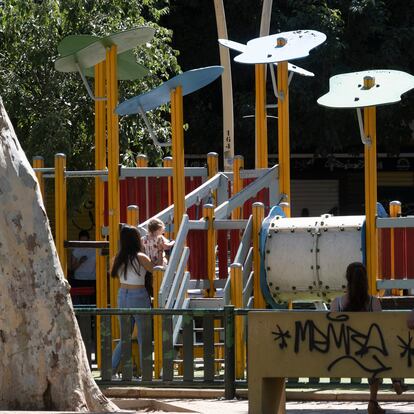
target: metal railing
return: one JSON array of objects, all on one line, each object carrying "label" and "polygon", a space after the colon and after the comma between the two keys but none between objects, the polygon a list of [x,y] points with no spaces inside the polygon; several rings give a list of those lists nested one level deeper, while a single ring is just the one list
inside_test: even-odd
[{"label": "metal railing", "polygon": [[[219,173],[205,182],[200,186],[185,196],[185,207],[186,209],[199,204],[204,200],[211,196],[216,190],[218,201],[221,203],[228,199],[228,187],[229,179],[223,173]],[[148,224],[151,219],[158,218],[166,224],[169,224],[173,222],[174,214],[174,205],[171,205],[154,216],[137,226],[142,234],[147,233],[147,228]]]},{"label": "metal railing", "polygon": [[[242,289],[244,307],[246,307],[253,291],[253,276],[254,274],[252,270],[253,255],[252,238],[253,218],[251,215],[248,220],[233,263],[242,266],[242,277],[243,285]],[[227,305],[231,303],[231,278],[228,278],[224,290],[224,303]]]},{"label": "metal railing", "polygon": [[[414,228],[414,216],[409,216],[405,217],[377,217],[376,221],[376,225],[378,229],[391,229],[392,232],[394,228],[395,229],[401,229]],[[392,277],[391,279],[381,279],[376,281],[377,289],[383,289],[387,290],[396,289],[414,289],[414,279],[405,279],[396,278]]]},{"label": "metal railing", "polygon": [[[235,377],[235,345],[234,340],[235,318],[235,311],[233,305],[218,309],[111,309],[79,308],[75,309],[83,337],[85,338],[87,327],[91,325],[92,318],[99,321],[101,340],[101,369],[96,381],[99,385],[133,385],[138,383],[143,386],[196,387],[217,387],[224,388],[226,398],[230,399],[234,398],[236,386]],[[120,379],[113,377],[111,361],[112,357],[112,347],[114,339],[111,332],[111,320],[112,316],[121,316],[122,333],[132,332],[131,325],[132,316],[141,317],[143,329],[141,349],[142,353],[141,358],[136,358],[134,363],[132,347],[134,341],[129,333],[121,338],[121,375]],[[159,379],[154,378],[154,347],[151,331],[151,326],[156,315],[162,318],[162,373]],[[177,345],[173,343],[173,316],[179,316],[183,318],[182,331],[182,344]],[[202,357],[195,355],[194,350],[199,344],[194,341],[194,321],[196,317],[202,326]],[[216,343],[215,332],[215,320],[221,321],[224,331],[224,341],[221,345]],[[224,359],[217,361],[215,348],[219,345],[224,346]],[[137,366],[142,360],[142,366]],[[218,363],[222,367],[217,369]]]},{"label": "metal railing", "polygon": [[252,197],[256,195],[259,191],[265,188],[269,188],[269,202],[271,206],[276,205],[279,201],[279,195],[277,179],[278,175],[278,165],[275,165],[274,167],[264,170],[264,174],[245,187],[238,193],[220,205],[215,210],[215,218],[218,219],[226,218],[230,215],[232,211],[239,207],[243,206],[244,203]]}]

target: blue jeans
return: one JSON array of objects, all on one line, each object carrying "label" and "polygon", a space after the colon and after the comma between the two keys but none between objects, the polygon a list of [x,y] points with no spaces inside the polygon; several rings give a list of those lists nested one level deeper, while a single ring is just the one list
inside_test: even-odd
[{"label": "blue jeans", "polygon": [[[146,289],[145,288],[139,289],[130,289],[120,288],[118,292],[118,308],[150,308],[150,299]],[[138,329],[138,341],[141,365],[142,368],[142,344],[143,322],[143,316],[133,315],[132,329],[134,321],[137,325]],[[112,359],[112,372],[116,373],[121,360],[121,349],[122,345],[120,340],[113,352]],[[121,333],[121,339],[123,337],[121,318],[119,318]],[[146,334],[151,334],[147,332]]]}]

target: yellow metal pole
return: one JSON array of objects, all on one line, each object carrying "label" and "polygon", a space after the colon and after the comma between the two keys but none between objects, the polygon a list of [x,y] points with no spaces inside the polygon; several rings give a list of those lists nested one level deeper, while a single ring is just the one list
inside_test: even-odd
[{"label": "yellow metal pole", "polygon": [[[367,267],[367,271],[369,278],[369,290],[372,295],[377,294],[376,282],[378,275],[378,238],[376,224],[377,182],[376,139],[376,106],[364,108],[364,130],[365,136],[369,138],[370,143],[365,145],[365,201],[366,223],[366,237]],[[364,89],[371,89],[375,84],[375,78],[368,76],[364,78]]]},{"label": "yellow metal pole", "polygon": [[261,270],[259,237],[262,224],[264,217],[264,204],[257,202],[252,205],[253,226],[252,230],[253,244],[253,255],[254,277],[253,289],[254,297],[254,307],[257,309],[263,309],[266,307],[263,295],[261,291],[260,284],[260,274]]},{"label": "yellow metal pole", "polygon": [[[211,152],[207,154],[207,163],[208,177],[209,179],[215,176],[218,172],[218,154],[214,152]],[[214,190],[212,196],[214,200],[213,204],[217,206],[217,192],[218,191]]]},{"label": "yellow metal pole", "polygon": [[208,177],[209,179],[215,176],[218,172],[218,154],[214,152],[209,152],[207,155],[207,159]]},{"label": "yellow metal pole", "polygon": [[[172,177],[168,177],[167,179],[168,197],[168,205],[171,205],[172,203]],[[168,168],[172,168],[172,157],[165,157],[163,160],[163,167]]]},{"label": "yellow metal pole", "polygon": [[[37,178],[39,184],[39,188],[42,195],[42,199],[45,200],[44,197],[45,196],[44,189],[44,180],[43,173],[41,172],[36,171],[35,174]],[[44,158],[40,156],[37,156],[33,157],[33,168],[44,168]]]},{"label": "yellow metal pole", "polygon": [[[290,217],[291,213],[290,174],[290,155],[289,132],[289,101],[288,78],[288,62],[279,62],[277,66],[278,105],[278,145],[279,167],[279,192],[286,195],[286,200],[289,204],[284,207],[284,211],[287,217]],[[282,38],[277,38],[277,46],[282,47],[286,44],[286,40]]]},{"label": "yellow metal pole", "polygon": [[[117,60],[117,47],[114,45],[106,50],[106,69],[107,91],[107,131],[108,153],[108,205],[109,227],[109,259],[111,264],[118,251],[120,215],[119,200],[119,172],[118,168],[119,160],[119,134],[118,115],[114,112],[118,102]],[[111,307],[117,307],[117,293],[119,286],[119,278],[110,278],[110,299]],[[113,333],[115,337],[119,336],[119,326],[113,318]]]},{"label": "yellow metal pole", "polygon": [[[154,324],[154,378],[158,379],[161,375],[162,363],[162,320],[161,315],[153,316]],[[158,296],[164,274],[164,268],[159,266],[154,268],[153,275],[153,283],[154,301],[153,305],[155,309],[160,308],[159,298]]]},{"label": "yellow metal pole", "polygon": [[[243,316],[236,316],[235,325],[235,334],[236,356],[236,379],[243,379],[245,371],[245,354],[244,329]],[[242,265],[238,263],[234,263],[230,266],[231,290],[231,303],[237,308],[243,308],[243,290],[242,269]]]},{"label": "yellow metal pole", "polygon": [[[144,182],[145,180],[145,188],[140,191],[143,191],[145,195],[145,215],[142,216],[147,220],[150,216],[150,210],[148,193],[148,177],[145,177]],[[148,166],[148,157],[144,154],[138,154],[136,158],[136,166],[140,168],[147,168]]]},{"label": "yellow metal pole", "polygon": [[214,228],[214,206],[210,204],[203,205],[203,216],[208,223],[207,236],[207,274],[209,282],[210,288],[206,290],[208,297],[214,297],[215,295],[214,283],[215,275],[216,253],[215,254],[216,244],[216,232]]},{"label": "yellow metal pole", "polygon": [[266,90],[266,64],[255,64],[256,102],[255,120],[256,138],[255,168],[268,168],[268,152],[267,133]]},{"label": "yellow metal pole", "polygon": [[174,233],[176,237],[179,230],[183,215],[185,212],[185,189],[184,166],[183,112],[182,107],[182,87],[179,86],[171,91],[171,110],[172,132],[172,147],[173,169],[173,188],[174,210]]},{"label": "yellow metal pole", "polygon": [[[172,187],[172,177],[168,176],[170,177],[167,177],[167,206],[171,206],[173,202]],[[172,168],[172,157],[165,157],[163,160],[163,167],[166,168]],[[173,236],[170,232],[166,232],[166,236],[167,238],[171,238]],[[168,228],[170,227],[169,225]]]},{"label": "yellow metal pole", "polygon": [[[105,101],[97,100],[95,102],[95,170],[104,170],[106,167],[106,154],[107,150],[106,141],[106,124]],[[96,304],[98,308],[107,308],[107,296],[108,289],[107,282],[107,260],[105,256],[101,255],[100,249],[96,249]],[[104,242],[105,238],[102,234],[102,229],[104,225],[104,212],[105,208],[104,201],[104,183],[101,177],[95,177],[95,240]],[[95,66],[95,96],[105,96],[105,81],[106,77],[105,68],[105,62],[102,62]],[[101,361],[100,318],[98,315],[96,324],[97,336],[97,356],[98,366],[101,367]]]},{"label": "yellow metal pole", "polygon": [[55,242],[57,251],[61,264],[64,275],[67,278],[67,253],[63,243],[67,238],[67,214],[66,191],[66,180],[65,176],[66,164],[66,155],[60,153],[55,155],[55,233]]},{"label": "yellow metal pole", "polygon": [[[233,187],[232,196],[236,195],[239,192],[243,189],[243,181],[240,175],[240,171],[244,168],[244,160],[243,156],[234,156],[233,163]],[[234,209],[232,213],[232,219],[242,219],[242,207],[237,207],[239,208]]]},{"label": "yellow metal pole", "polygon": [[[390,279],[393,280],[395,279],[395,232],[393,227],[390,230]],[[401,203],[398,201],[390,201],[389,206],[390,216],[393,218],[398,218],[401,214]],[[400,289],[392,289],[392,295],[400,295],[401,293]]]},{"label": "yellow metal pole", "polygon": [[138,154],[136,158],[136,165],[137,167],[141,167],[143,168],[148,167],[148,157],[144,154]]},{"label": "yellow metal pole", "polygon": [[139,223],[139,207],[136,205],[129,205],[127,208],[127,224],[133,226],[137,227]]},{"label": "yellow metal pole", "polygon": [[[136,226],[137,227],[139,223],[139,207],[135,205],[129,205],[127,208],[127,224],[132,226]],[[140,367],[139,348],[137,344],[133,343],[132,347],[132,351],[133,359],[135,362],[139,371]],[[132,332],[132,337],[137,337],[138,332],[138,328],[136,324],[134,326],[133,334]]]}]

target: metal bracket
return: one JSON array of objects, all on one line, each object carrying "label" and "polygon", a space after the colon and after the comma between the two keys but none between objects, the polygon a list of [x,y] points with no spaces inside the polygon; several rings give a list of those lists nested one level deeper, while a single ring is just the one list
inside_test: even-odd
[{"label": "metal bracket", "polygon": [[[277,82],[275,74],[274,64],[270,64],[269,67],[272,82],[273,90],[275,97],[279,99],[279,92],[277,86]],[[283,97],[281,95],[280,97],[283,101]]]},{"label": "metal bracket", "polygon": [[356,108],[358,121],[360,132],[361,140],[364,145],[366,145],[370,146],[372,142],[370,137],[365,135],[363,122],[361,108]]},{"label": "metal bracket", "polygon": [[321,291],[320,279],[319,274],[318,252],[318,244],[320,235],[321,235],[319,226],[315,226],[314,231],[310,232],[313,237],[313,244],[312,248],[313,252],[313,270],[314,280],[316,284],[315,289],[315,291]]},{"label": "metal bracket", "polygon": [[294,75],[294,73],[292,70],[289,74],[288,79],[288,86],[290,86],[290,84]]},{"label": "metal bracket", "polygon": [[107,98],[105,97],[95,97],[83,72],[77,61],[76,66],[83,82],[86,88],[88,94],[92,100],[97,101],[107,101]]},{"label": "metal bracket", "polygon": [[161,147],[168,147],[172,146],[172,142],[171,141],[165,142],[164,143],[159,141],[158,140],[149,122],[145,112],[142,107],[141,104],[138,109],[139,112],[142,117],[150,135],[155,145],[157,145]]}]

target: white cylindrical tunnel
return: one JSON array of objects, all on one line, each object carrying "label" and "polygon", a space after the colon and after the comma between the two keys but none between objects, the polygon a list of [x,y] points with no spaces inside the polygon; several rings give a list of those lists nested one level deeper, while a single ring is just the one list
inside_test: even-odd
[{"label": "white cylindrical tunnel", "polygon": [[264,295],[269,305],[278,307],[289,301],[313,301],[318,300],[329,302],[335,297],[343,294],[346,288],[345,271],[350,262],[365,262],[365,216],[334,216],[326,214],[319,217],[286,218],[281,216],[276,216],[263,226],[262,245],[263,270],[261,284]]}]

